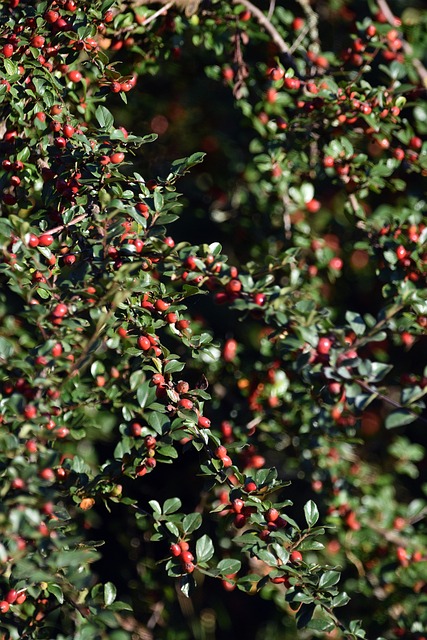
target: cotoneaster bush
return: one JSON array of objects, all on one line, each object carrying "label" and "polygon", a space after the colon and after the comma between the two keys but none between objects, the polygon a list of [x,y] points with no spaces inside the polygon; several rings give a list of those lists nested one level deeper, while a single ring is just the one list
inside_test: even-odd
[{"label": "cotoneaster bush", "polygon": [[426,638],[427,631],[425,427],[427,292],[426,155],[426,12],[422,6],[367,2],[282,3],[259,8],[247,1],[156,3],[65,0],[38,2],[0,2],[0,175],[1,331],[0,478],[0,631],[3,639],[270,638]]}]

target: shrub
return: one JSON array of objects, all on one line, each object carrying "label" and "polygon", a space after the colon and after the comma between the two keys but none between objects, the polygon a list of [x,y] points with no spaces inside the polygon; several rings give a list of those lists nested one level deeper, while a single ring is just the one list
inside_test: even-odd
[{"label": "shrub", "polygon": [[398,19],[387,3],[324,2],[317,13],[306,0],[262,10],[248,1],[168,3],[63,0],[36,2],[10,1],[1,5],[0,145],[1,359],[2,368],[1,453],[0,627],[3,638],[93,639],[246,637],[423,638],[427,631],[425,489],[419,475],[425,467],[426,297],[426,69],[422,59],[427,13],[418,6],[406,7]]}]

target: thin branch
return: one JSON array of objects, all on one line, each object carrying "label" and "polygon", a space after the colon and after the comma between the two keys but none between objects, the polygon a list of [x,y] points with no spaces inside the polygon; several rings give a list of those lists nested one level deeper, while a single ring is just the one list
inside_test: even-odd
[{"label": "thin branch", "polygon": [[[402,47],[404,51],[407,55],[412,57],[412,63],[418,74],[423,84],[424,88],[427,88],[427,70],[424,66],[420,59],[416,58],[413,51],[412,47],[407,41],[402,38]],[[387,20],[392,26],[396,26],[395,17],[390,8],[386,0],[377,0],[378,7],[382,12]]]},{"label": "thin branch", "polygon": [[366,383],[359,379],[355,379],[355,383],[363,389],[397,409],[405,410],[409,412],[413,416],[421,422],[427,425],[427,419],[424,418],[411,409],[402,405],[398,402],[393,400],[389,397],[381,393],[377,390],[371,387]]},{"label": "thin branch", "polygon": [[171,1],[166,4],[161,8],[158,10],[153,14],[145,19],[143,23],[143,26],[145,26],[156,19],[158,17],[167,13],[168,10],[173,6],[174,2]]},{"label": "thin branch", "polygon": [[285,54],[290,55],[290,50],[288,46],[280,34],[274,26],[266,15],[257,7],[248,0],[232,0],[232,3],[236,5],[243,5],[252,13],[259,23],[271,36],[273,41],[277,45],[281,52]]},{"label": "thin branch", "polygon": [[47,230],[43,233],[47,234],[51,234],[52,235],[61,232],[63,229],[76,224],[86,218],[87,214],[85,213],[78,216],[72,220],[67,224],[64,224],[56,227],[52,229]]}]

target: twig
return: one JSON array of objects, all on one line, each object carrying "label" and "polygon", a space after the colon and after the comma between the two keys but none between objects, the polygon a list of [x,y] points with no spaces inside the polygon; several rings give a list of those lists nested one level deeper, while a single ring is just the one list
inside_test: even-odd
[{"label": "twig", "polygon": [[307,17],[308,29],[310,33],[313,43],[315,43],[315,53],[319,52],[320,45],[320,41],[318,29],[318,15],[312,8],[309,0],[297,0]]},{"label": "twig", "polygon": [[52,229],[47,230],[43,233],[52,235],[60,232],[65,228],[76,224],[86,218],[87,214],[85,213],[78,216],[72,220],[67,224],[64,224],[56,227]]},{"label": "twig", "polygon": [[268,12],[267,16],[268,20],[271,20],[272,17],[275,9],[276,1],[277,0],[270,0],[270,3]]},{"label": "twig", "polygon": [[381,393],[377,390],[371,387],[366,383],[359,379],[355,379],[355,383],[357,384],[363,389],[374,395],[378,398],[397,409],[405,410],[409,412],[413,416],[421,422],[427,425],[427,419],[425,419],[421,416],[411,409],[402,405],[398,402],[393,400],[389,397]]},{"label": "twig", "polygon": [[[412,63],[418,74],[421,80],[424,87],[427,88],[427,70],[419,59],[414,56],[413,50],[411,45],[407,41],[402,38],[402,47],[404,51],[408,56],[412,56]],[[378,6],[384,15],[384,16],[391,25],[396,26],[395,17],[392,12],[386,0],[377,0]]]},{"label": "twig", "polygon": [[282,53],[290,55],[290,50],[288,46],[280,34],[271,22],[269,18],[257,7],[248,0],[232,0],[232,3],[236,5],[242,5],[246,7],[255,17],[261,26],[263,26],[265,29],[271,36],[274,42],[278,47]]},{"label": "twig", "polygon": [[145,26],[156,19],[158,17],[167,13],[168,10],[173,6],[174,2],[168,2],[168,3],[158,10],[153,14],[144,20],[144,21],[142,26]]}]

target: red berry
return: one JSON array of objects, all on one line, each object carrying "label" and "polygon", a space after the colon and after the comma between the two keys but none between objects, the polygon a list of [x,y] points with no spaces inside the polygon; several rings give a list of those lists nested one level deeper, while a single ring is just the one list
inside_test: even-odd
[{"label": "red berry", "polygon": [[31,46],[37,48],[42,48],[45,43],[45,39],[43,36],[37,35],[33,37],[30,42]]},{"label": "red berry", "polygon": [[235,279],[231,279],[227,284],[225,288],[228,293],[237,293],[241,291],[242,287],[242,282],[241,284],[240,280]]},{"label": "red berry", "polygon": [[188,550],[186,551],[181,551],[180,557],[183,563],[191,563],[194,559],[194,558],[193,554],[189,551]]},{"label": "red berry", "polygon": [[8,58],[12,57],[14,52],[14,48],[12,44],[5,44],[2,49],[4,57],[7,58]]},{"label": "red berry", "polygon": [[13,604],[16,601],[18,593],[17,592],[15,589],[12,589],[8,591],[5,597],[5,599],[9,604]]},{"label": "red berry", "polygon": [[16,604],[20,605],[21,604],[25,601],[27,597],[25,592],[23,591],[21,592],[19,592],[16,599]]},{"label": "red berry", "polygon": [[292,553],[291,551],[290,558],[291,562],[295,563],[299,563],[302,562],[303,558],[301,553],[298,551],[293,551]]},{"label": "red berry", "polygon": [[149,449],[154,449],[156,446],[157,442],[155,437],[151,435],[147,435],[144,440],[145,446]]},{"label": "red berry", "polygon": [[173,556],[177,557],[181,555],[182,551],[180,545],[176,543],[175,543],[170,546],[170,551]]},{"label": "red berry", "polygon": [[60,17],[58,12],[53,10],[48,10],[44,16],[46,21],[47,22],[50,24],[54,24],[58,19]]},{"label": "red berry", "polygon": [[215,454],[217,458],[222,459],[226,456],[227,456],[227,448],[221,445],[216,449]]},{"label": "red berry", "polygon": [[10,605],[8,601],[7,600],[4,600],[0,601],[0,613],[6,613],[9,611]]},{"label": "red berry", "polygon": [[62,303],[61,303],[57,305],[56,306],[52,312],[52,315],[56,317],[63,317],[68,313],[68,309],[66,305]]},{"label": "red berry", "polygon": [[407,257],[408,253],[404,246],[402,245],[400,245],[396,250],[396,255],[398,259],[398,260],[402,261],[403,260]]},{"label": "red berry", "polygon": [[238,498],[237,498],[233,500],[232,507],[235,513],[239,514],[240,513],[241,513],[244,506],[244,501]]},{"label": "red berry", "polygon": [[158,373],[153,375],[152,380],[153,384],[158,385],[163,385],[165,381],[164,377],[162,374]]},{"label": "red berry", "polygon": [[80,71],[76,70],[71,70],[73,71],[68,72],[67,76],[70,81],[74,83],[77,83],[81,81],[83,76],[82,75]]},{"label": "red berry", "polygon": [[150,349],[152,345],[151,344],[150,340],[145,336],[139,336],[137,342],[138,347],[143,350],[146,351]]},{"label": "red berry", "polygon": [[154,304],[155,307],[157,311],[162,312],[166,311],[169,307],[170,305],[171,304],[164,301],[165,300],[158,299]]},{"label": "red berry", "polygon": [[301,84],[299,79],[295,77],[288,77],[284,78],[284,86],[288,89],[293,90],[295,90],[299,89]]},{"label": "red berry", "polygon": [[71,138],[74,134],[75,132],[75,128],[69,124],[65,124],[63,128],[63,132],[65,137],[67,138]]},{"label": "red berry", "polygon": [[266,513],[265,515],[267,522],[274,522],[279,518],[279,514],[280,515],[278,510],[274,508],[270,508]]},{"label": "red berry", "polygon": [[113,164],[119,164],[124,161],[125,156],[123,152],[114,152],[110,157],[110,162]]},{"label": "red berry", "polygon": [[199,415],[198,424],[199,428],[210,428],[211,424],[211,421],[206,417],[201,415],[200,417]]},{"label": "red berry", "polygon": [[192,410],[194,405],[192,401],[187,398],[181,398],[178,403],[178,407],[179,407],[186,410]]},{"label": "red berry", "polygon": [[317,349],[318,353],[322,355],[327,355],[331,349],[332,343],[330,339],[326,337],[321,337],[318,342]]}]

